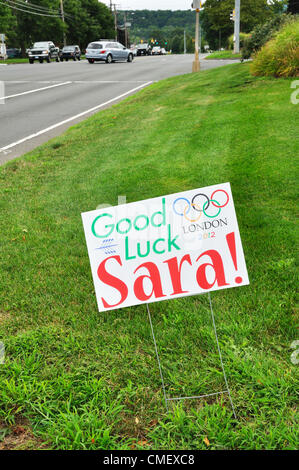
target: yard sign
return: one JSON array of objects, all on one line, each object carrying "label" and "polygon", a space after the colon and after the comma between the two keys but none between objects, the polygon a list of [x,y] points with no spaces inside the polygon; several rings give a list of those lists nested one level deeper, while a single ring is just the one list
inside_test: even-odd
[{"label": "yard sign", "polygon": [[83,213],[82,217],[99,311],[103,311],[192,295],[249,284],[248,276],[237,222],[231,190],[229,182],[216,185],[155,198]]}]

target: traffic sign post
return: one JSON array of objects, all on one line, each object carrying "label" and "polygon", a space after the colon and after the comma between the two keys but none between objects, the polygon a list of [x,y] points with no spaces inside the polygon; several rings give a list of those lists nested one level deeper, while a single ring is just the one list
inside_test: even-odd
[{"label": "traffic sign post", "polygon": [[200,71],[199,52],[199,14],[201,7],[201,0],[194,0],[192,4],[192,8],[195,9],[196,13],[196,17],[195,38],[195,58],[192,65],[192,72],[198,72]]},{"label": "traffic sign post", "polygon": [[1,33],[0,34],[0,58],[4,60],[7,58],[6,50],[5,39],[6,39],[5,34]]},{"label": "traffic sign post", "polygon": [[234,53],[236,54],[240,52],[240,0],[235,0],[234,20]]}]

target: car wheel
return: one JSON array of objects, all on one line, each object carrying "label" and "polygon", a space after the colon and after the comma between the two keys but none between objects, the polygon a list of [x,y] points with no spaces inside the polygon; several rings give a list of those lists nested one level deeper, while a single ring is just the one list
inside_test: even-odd
[{"label": "car wheel", "polygon": [[60,60],[62,63],[64,59],[62,58],[60,58]]},{"label": "car wheel", "polygon": [[50,58],[49,55],[46,59],[47,63],[50,63]]},{"label": "car wheel", "polygon": [[88,61],[91,65],[92,64],[94,63],[94,59],[88,59]]},{"label": "car wheel", "polygon": [[113,60],[112,57],[111,53],[110,55],[109,53],[106,59],[106,63],[111,64]]},{"label": "car wheel", "polygon": [[79,57],[78,55],[78,61],[82,60],[81,59],[80,55]]},{"label": "car wheel", "polygon": [[67,61],[65,62],[68,62],[68,58],[64,59]]},{"label": "car wheel", "polygon": [[129,54],[127,60],[128,62],[132,62],[133,60],[133,55],[131,54]]},{"label": "car wheel", "polygon": [[30,59],[29,58],[29,63],[32,64],[34,63],[34,60]]},{"label": "car wheel", "polygon": [[43,59],[39,59],[39,61],[42,65],[43,62]]},{"label": "car wheel", "polygon": [[59,62],[59,57],[56,57],[56,62]]}]

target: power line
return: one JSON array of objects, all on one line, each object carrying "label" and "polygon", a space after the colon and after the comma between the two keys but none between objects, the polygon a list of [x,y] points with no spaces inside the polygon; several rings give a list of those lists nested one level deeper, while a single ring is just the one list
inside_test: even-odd
[{"label": "power line", "polygon": [[[5,0],[10,4],[17,5],[22,7],[26,9],[31,9],[29,10],[37,11],[46,12],[52,15],[52,14],[56,14],[60,15],[60,11],[58,7],[57,10],[53,10],[43,6],[39,6],[35,4],[31,3],[24,2],[23,0]],[[73,18],[73,16],[66,13],[64,13],[64,16],[66,16],[70,18]]]},{"label": "power line", "polygon": [[[1,1],[0,0],[0,4],[4,5],[13,9],[27,13],[40,16],[50,17],[57,18],[61,18],[61,14],[60,14],[57,9],[57,13],[56,14],[54,10],[46,9],[45,8],[45,12],[41,13],[35,10],[36,9],[30,5],[32,4],[26,4],[26,6],[19,1],[7,0],[6,0],[6,4]],[[69,18],[73,18],[73,16],[65,13],[64,16]],[[19,9],[20,5],[21,6],[27,9],[20,8]]]},{"label": "power line", "polygon": [[[44,11],[46,12],[53,11],[55,10],[51,10],[47,7],[37,5],[33,3],[26,2],[21,0],[5,0],[7,1],[14,4],[17,4],[27,9],[28,8],[39,11]],[[57,10],[58,12],[58,9]]]},{"label": "power line", "polygon": [[[64,24],[65,22],[65,18],[64,11],[63,0],[60,0],[60,9],[61,17]],[[65,47],[66,45],[66,37],[65,28],[63,31],[63,41]]]},{"label": "power line", "polygon": [[20,11],[31,14],[42,16],[50,17],[54,17],[61,18],[61,16],[60,15],[52,14],[45,14],[32,11],[28,10],[24,10],[15,6],[0,1],[0,4],[5,5],[7,7]]}]

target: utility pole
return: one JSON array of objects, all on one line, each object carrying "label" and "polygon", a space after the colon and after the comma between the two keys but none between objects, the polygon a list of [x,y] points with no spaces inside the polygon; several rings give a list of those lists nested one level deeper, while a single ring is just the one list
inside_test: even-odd
[{"label": "utility pole", "polygon": [[[61,17],[64,24],[65,27],[65,20],[64,13],[63,0],[60,0]],[[63,41],[65,47],[66,45],[66,38],[65,29],[63,29]]]},{"label": "utility pole", "polygon": [[186,32],[184,29],[184,54],[186,54]]},{"label": "utility pole", "polygon": [[128,38],[127,23],[126,11],[124,11],[124,17],[125,33],[125,46],[127,49],[128,45]]},{"label": "utility pole", "polygon": [[234,53],[236,54],[240,52],[240,0],[235,0],[235,10],[234,29]]},{"label": "utility pole", "polygon": [[201,54],[202,42],[202,36],[201,32],[202,34],[201,28],[201,24],[199,24],[199,51]]},{"label": "utility pole", "polygon": [[201,0],[193,0],[192,7],[196,12],[196,18],[195,39],[195,59],[193,62],[192,68],[192,72],[199,72],[200,68],[199,55],[199,46],[198,48],[199,42],[199,14],[201,6]]},{"label": "utility pole", "polygon": [[114,10],[115,26],[115,40],[116,42],[118,38],[117,29],[117,13],[116,4],[114,4]]}]

